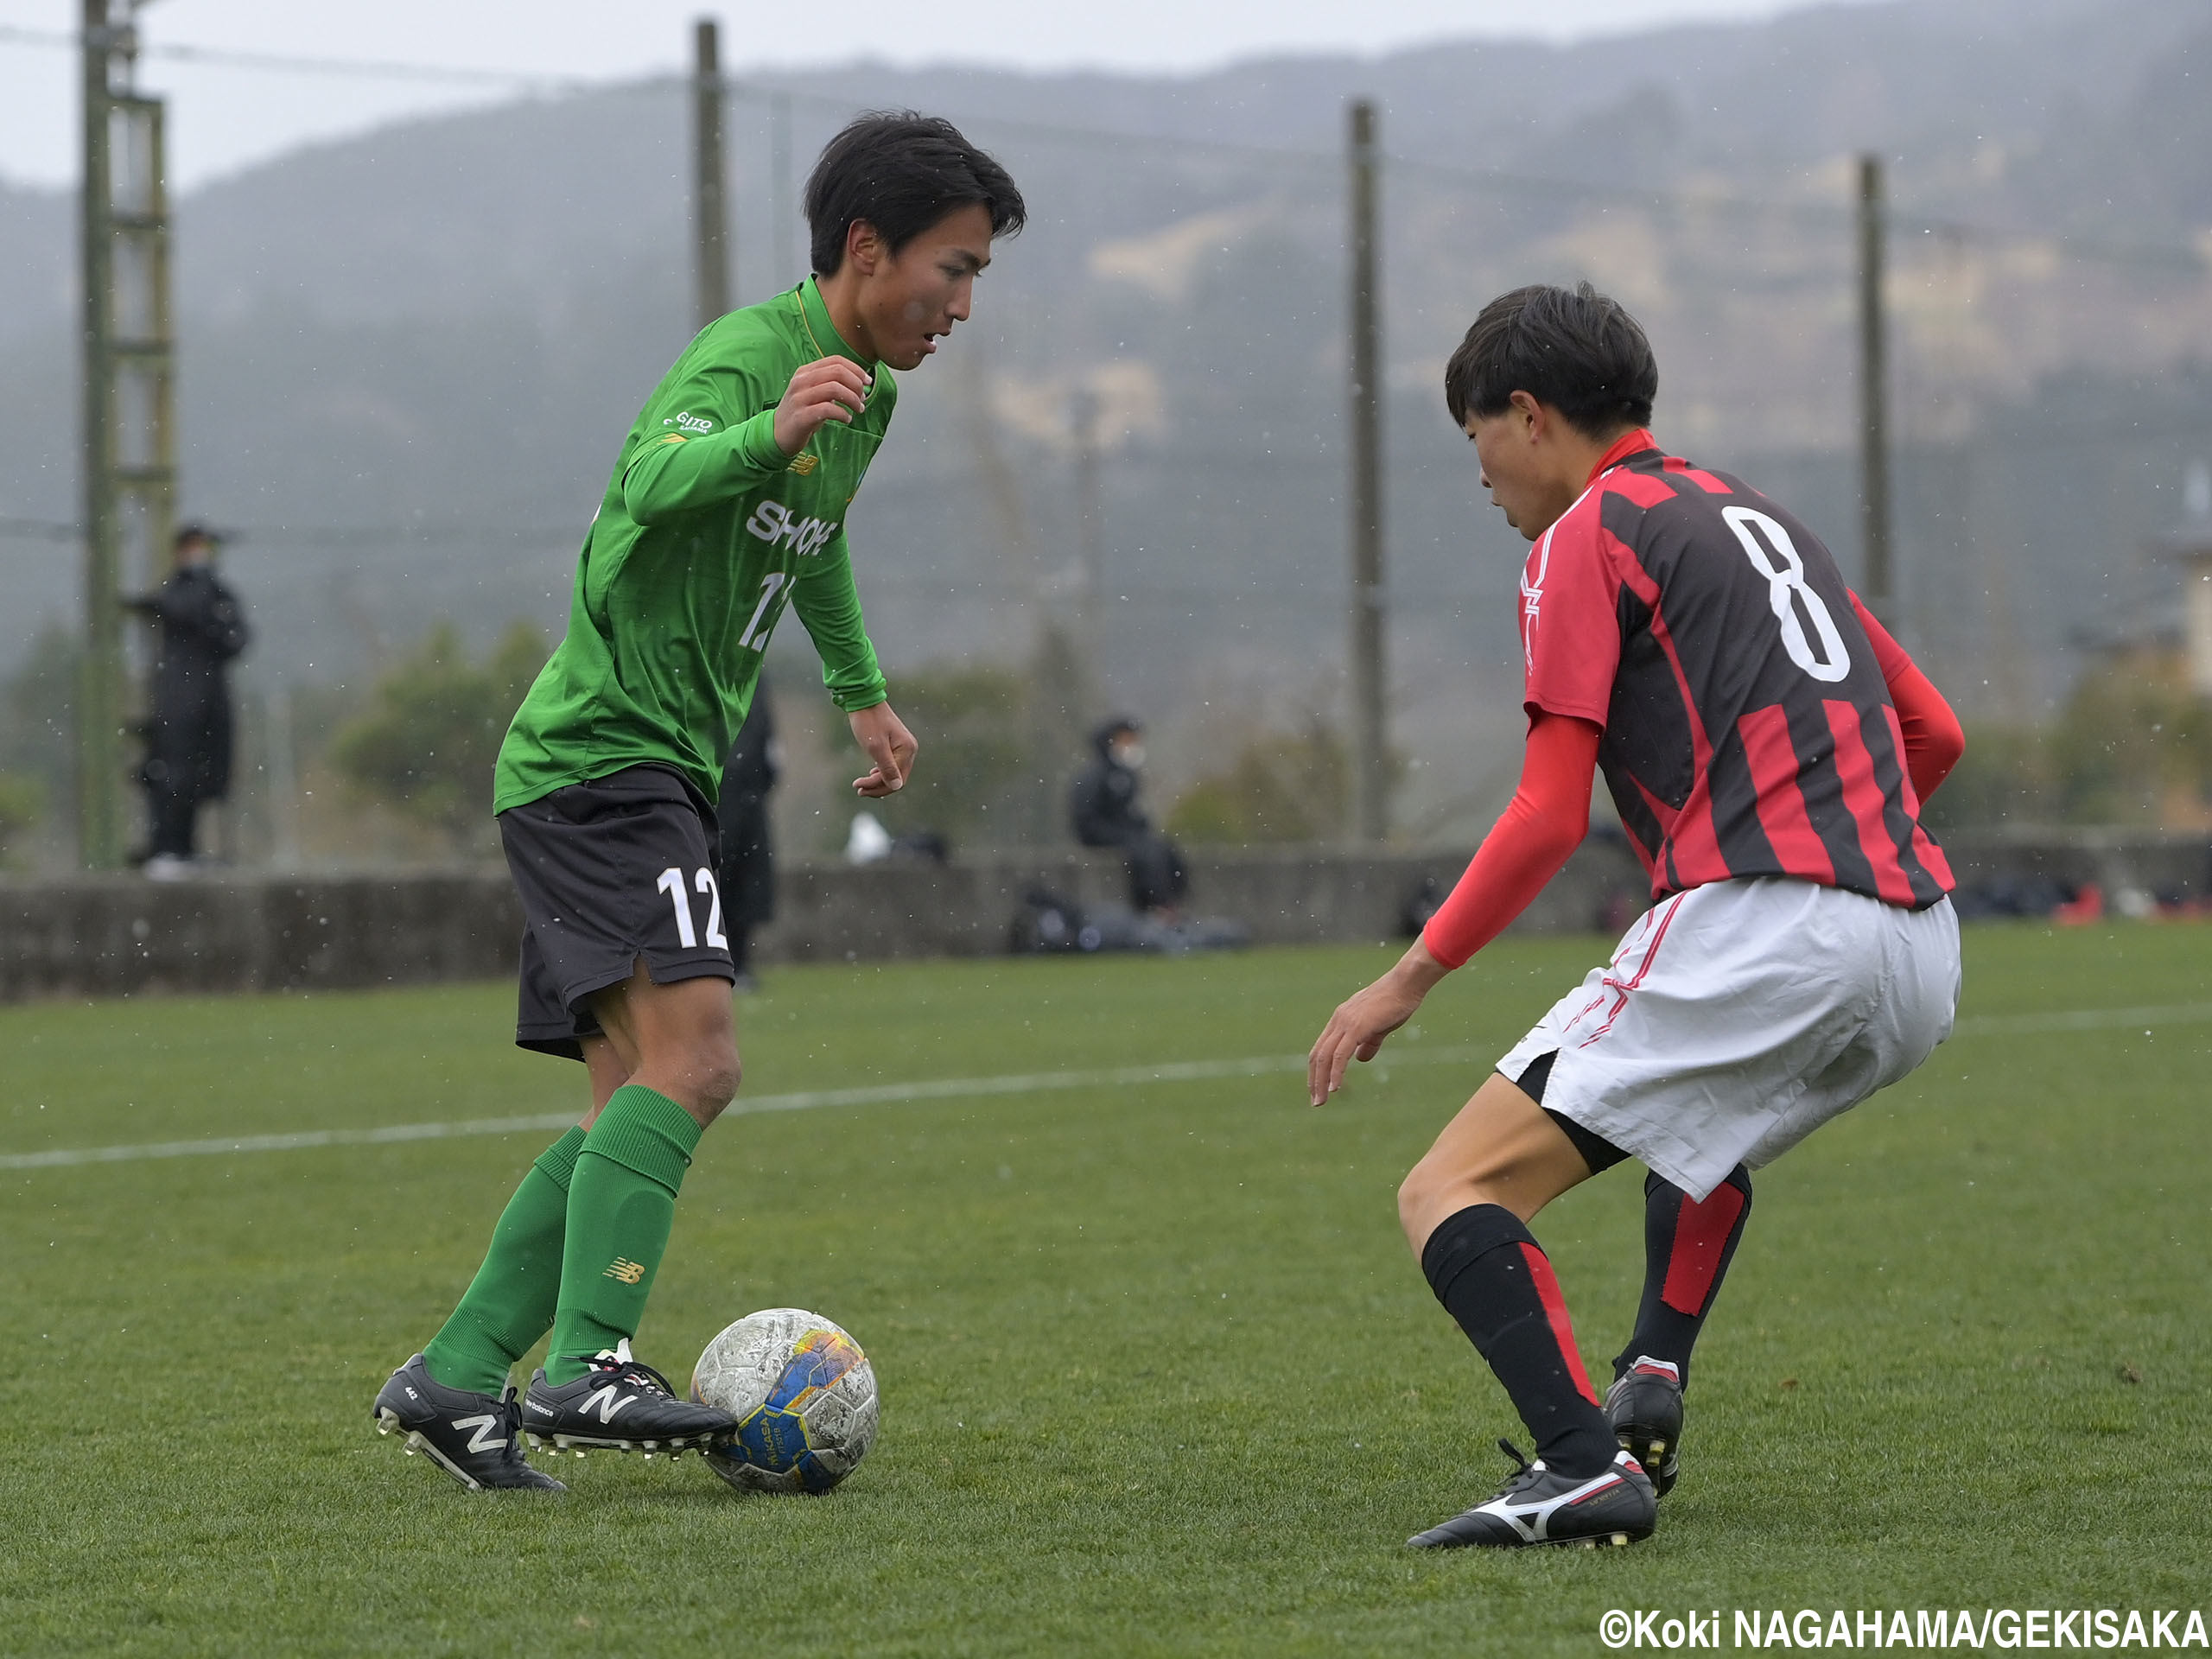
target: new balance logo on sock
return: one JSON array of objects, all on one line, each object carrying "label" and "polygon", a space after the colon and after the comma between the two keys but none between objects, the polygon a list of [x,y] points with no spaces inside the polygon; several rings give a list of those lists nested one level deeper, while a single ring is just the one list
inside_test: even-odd
[{"label": "new balance logo on sock", "polygon": [[644,1264],[618,1255],[602,1276],[613,1278],[626,1284],[633,1285],[639,1283],[645,1271]]},{"label": "new balance logo on sock", "polygon": [[474,1430],[466,1449],[471,1452],[481,1452],[503,1447],[508,1443],[505,1435],[493,1439],[490,1432],[501,1423],[498,1414],[483,1414],[453,1421],[451,1427],[456,1430]]},{"label": "new balance logo on sock", "polygon": [[615,1387],[610,1384],[590,1393],[577,1408],[580,1414],[588,1414],[596,1409],[599,1420],[603,1424],[610,1423],[620,1411],[635,1399],[635,1395],[619,1396]]}]

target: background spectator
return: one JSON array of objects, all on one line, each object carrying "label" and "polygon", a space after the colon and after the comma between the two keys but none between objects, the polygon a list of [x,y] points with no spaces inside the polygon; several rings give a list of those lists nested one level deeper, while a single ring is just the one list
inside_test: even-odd
[{"label": "background spectator", "polygon": [[1131,907],[1173,920],[1187,887],[1187,874],[1179,849],[1155,828],[1137,804],[1144,754],[1141,725],[1131,717],[1118,717],[1098,728],[1092,739],[1097,759],[1075,780],[1071,795],[1072,825],[1077,839],[1084,846],[1116,848],[1122,852],[1128,871]]},{"label": "background spectator", "polygon": [[175,535],[173,573],[155,593],[125,600],[126,607],[151,615],[159,624],[159,642],[150,689],[146,758],[139,776],[148,796],[149,840],[142,868],[150,880],[175,880],[188,873],[194,856],[197,808],[226,795],[232,770],[233,716],[226,667],[246,646],[249,634],[239,603],[212,567],[220,537],[201,525],[187,524]]}]

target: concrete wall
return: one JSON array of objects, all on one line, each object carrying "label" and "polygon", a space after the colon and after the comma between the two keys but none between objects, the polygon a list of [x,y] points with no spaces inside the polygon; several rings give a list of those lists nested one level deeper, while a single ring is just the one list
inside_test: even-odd
[{"label": "concrete wall", "polygon": [[[506,976],[513,972],[521,917],[504,869],[293,877],[239,874],[160,885],[120,875],[60,883],[0,883],[0,1001],[49,995],[356,987]],[[780,869],[779,918],[756,937],[757,955],[765,961],[835,961],[991,954],[1006,950],[1025,893],[1040,887],[1086,906],[1120,900],[1125,882],[1113,856],[1071,851],[1062,855],[982,856],[946,866],[890,862],[863,868],[785,861]],[[1447,889],[1465,863],[1465,853],[1370,855],[1306,848],[1195,855],[1192,860],[1193,910],[1243,923],[1256,943],[1376,941],[1401,936],[1405,903],[1428,877]],[[1535,931],[1587,930],[1632,910],[1640,879],[1618,847],[1586,847],[1516,926]]]},{"label": "concrete wall", "polygon": [[2203,835],[2084,828],[2057,830],[2022,828],[1944,833],[1940,838],[1962,889],[1987,882],[2041,877],[2073,889],[2093,883],[2100,887],[2108,902],[2126,889],[2201,899],[2212,891],[2212,845]]},{"label": "concrete wall", "polygon": [[[503,869],[301,877],[237,874],[162,886],[120,876],[60,883],[0,883],[0,1001],[39,996],[381,986],[512,975],[521,917]],[[891,862],[861,868],[786,861],[780,871],[779,917],[756,940],[762,960],[798,962],[986,955],[1006,950],[1024,894],[1040,887],[1089,906],[1119,900],[1124,889],[1119,862],[1109,855],[1071,852],[967,858],[946,867]],[[1446,890],[1465,865],[1464,851],[1378,854],[1311,847],[1201,853],[1192,857],[1193,911],[1242,922],[1257,944],[1378,941],[1402,937],[1405,904],[1427,879]],[[2202,837],[2086,831],[1955,834],[1944,842],[1963,884],[2037,874],[2067,885],[2205,893],[2209,849]],[[1619,842],[1592,838],[1515,925],[1514,932],[1619,932],[1643,906],[1643,879]]]}]

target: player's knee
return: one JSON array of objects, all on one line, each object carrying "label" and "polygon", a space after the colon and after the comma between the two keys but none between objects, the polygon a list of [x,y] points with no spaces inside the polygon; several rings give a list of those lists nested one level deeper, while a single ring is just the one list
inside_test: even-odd
[{"label": "player's knee", "polygon": [[695,1090],[702,1103],[718,1114],[735,1096],[742,1082],[742,1065],[734,1037],[719,1037],[705,1040],[696,1048],[691,1068]]},{"label": "player's knee", "polygon": [[1397,1196],[1400,1223],[1409,1240],[1424,1239],[1438,1218],[1434,1212],[1447,1184],[1441,1173],[1425,1160],[1410,1170],[1400,1185]]}]

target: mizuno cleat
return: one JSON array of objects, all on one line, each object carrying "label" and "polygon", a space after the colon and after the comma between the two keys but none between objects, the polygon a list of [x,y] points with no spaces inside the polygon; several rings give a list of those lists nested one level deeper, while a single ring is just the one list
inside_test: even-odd
[{"label": "mizuno cleat", "polygon": [[1664,1497],[1675,1484],[1679,1473],[1679,1445],[1684,1421],[1683,1396],[1677,1368],[1672,1363],[1641,1356],[1609,1389],[1603,1409],[1621,1447],[1637,1459],[1650,1477],[1656,1496]]},{"label": "mizuno cleat", "polygon": [[564,1491],[563,1483],[530,1466],[523,1454],[519,1404],[511,1386],[502,1398],[442,1385],[430,1376],[419,1352],[393,1374],[377,1397],[372,1411],[380,1433],[404,1433],[404,1449],[410,1457],[418,1451],[470,1490],[505,1489]]},{"label": "mizuno cleat", "polygon": [[632,1357],[626,1339],[594,1358],[586,1375],[563,1385],[550,1385],[542,1369],[534,1375],[523,1405],[524,1427],[533,1447],[582,1452],[595,1448],[674,1456],[685,1449],[705,1450],[728,1442],[736,1433],[737,1421],[727,1413],[680,1398],[661,1374]]},{"label": "mizuno cleat", "polygon": [[1620,1452],[1609,1469],[1593,1477],[1578,1478],[1551,1471],[1541,1460],[1528,1462],[1509,1441],[1498,1444],[1520,1466],[1493,1499],[1408,1540],[1416,1548],[1512,1548],[1542,1546],[1595,1548],[1626,1545],[1649,1536],[1656,1524],[1656,1498],[1650,1482],[1632,1455]]}]

